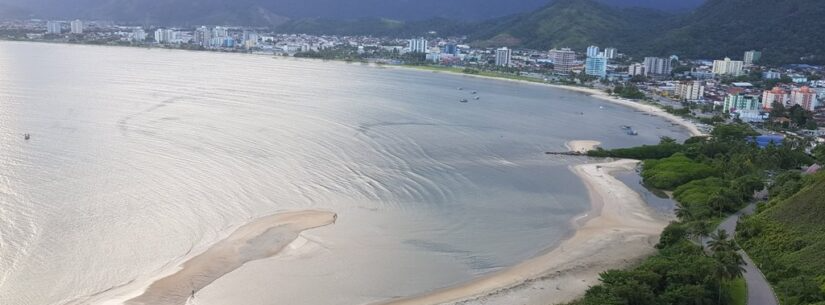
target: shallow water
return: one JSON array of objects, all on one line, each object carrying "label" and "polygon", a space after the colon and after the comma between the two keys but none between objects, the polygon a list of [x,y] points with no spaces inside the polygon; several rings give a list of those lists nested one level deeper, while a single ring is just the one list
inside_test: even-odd
[{"label": "shallow water", "polygon": [[[462,281],[510,265],[550,248],[569,233],[568,220],[589,208],[585,187],[566,167],[581,160],[543,155],[544,151],[562,151],[567,140],[588,139],[601,141],[606,148],[658,142],[660,135],[683,139],[688,135],[666,121],[575,93],[541,86],[351,64],[246,55],[127,48],[0,42],[0,304],[25,305],[101,303],[139,290],[252,219],[278,211],[312,208],[336,211],[340,218],[335,225],[306,232],[302,245],[272,258],[249,263],[203,288],[197,304],[354,304],[419,293]],[[641,134],[636,137],[625,135],[621,125],[631,125]],[[459,104],[460,99],[471,98],[470,90],[478,90],[481,99]]]}]

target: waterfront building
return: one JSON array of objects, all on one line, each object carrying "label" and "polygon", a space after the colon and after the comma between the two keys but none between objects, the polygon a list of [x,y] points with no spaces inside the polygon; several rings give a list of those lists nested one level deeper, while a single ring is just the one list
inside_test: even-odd
[{"label": "waterfront building", "polygon": [[682,100],[687,101],[696,101],[703,100],[704,98],[705,84],[701,81],[693,81],[689,82],[684,82],[680,83],[677,87],[677,94]]},{"label": "waterfront building", "polygon": [[585,64],[585,74],[593,76],[597,76],[604,79],[607,75],[607,59],[603,56],[595,56],[593,57],[587,57]]},{"label": "waterfront building", "polygon": [[212,37],[219,38],[223,38],[228,37],[228,29],[224,27],[216,26],[212,31]]},{"label": "waterfront building", "polygon": [[203,26],[200,27],[194,31],[193,39],[194,43],[203,47],[208,47],[211,45],[212,33],[207,27]]},{"label": "waterfront building", "polygon": [[160,44],[167,43],[180,43],[181,41],[180,32],[176,31],[172,29],[164,29],[162,28],[155,31],[154,36],[155,42]]},{"label": "waterfront building", "polygon": [[738,76],[742,75],[744,63],[743,61],[736,61],[726,57],[724,60],[714,60],[713,65],[712,72],[717,75],[723,75]]},{"label": "waterfront building", "polygon": [[417,38],[419,39],[413,39],[409,40],[409,51],[413,53],[427,53],[428,47],[428,42],[426,39],[422,38]]},{"label": "waterfront building", "polygon": [[138,27],[132,30],[131,39],[132,41],[141,42],[145,41],[146,39],[147,34],[146,33],[142,28]]},{"label": "waterfront building", "polygon": [[744,59],[744,64],[747,65],[753,65],[761,60],[762,53],[759,51],[752,50],[750,51],[745,52]]},{"label": "waterfront building", "polygon": [[656,76],[669,75],[672,71],[672,67],[671,60],[666,58],[650,57],[646,57],[644,61],[644,71],[645,75],[658,75]]},{"label": "waterfront building", "polygon": [[628,66],[628,75],[631,77],[639,75],[645,75],[645,68],[644,64],[640,63],[635,63]]},{"label": "waterfront building", "polygon": [[723,112],[731,113],[739,111],[748,112],[753,112],[761,110],[761,105],[757,96],[748,95],[743,93],[739,93],[737,94],[729,94],[725,97],[724,101]]},{"label": "waterfront building", "polygon": [[600,50],[598,46],[589,46],[586,53],[587,55],[587,57],[595,57],[599,55]]},{"label": "waterfront building", "polygon": [[804,86],[799,88],[793,88],[790,95],[790,100],[791,104],[800,106],[804,109],[810,111],[814,111],[818,104],[817,96],[816,92],[807,86]]},{"label": "waterfront building", "polygon": [[788,104],[789,98],[787,91],[780,87],[775,87],[771,90],[764,90],[762,97],[762,108],[768,110],[772,109],[774,103],[778,103],[784,106]]},{"label": "waterfront building", "polygon": [[604,52],[604,57],[608,59],[613,59],[617,58],[618,54],[617,50],[616,48],[608,47],[610,48],[605,48],[603,54]]},{"label": "waterfront building", "polygon": [[61,34],[62,30],[62,26],[61,22],[57,21],[47,21],[46,28],[47,26],[47,34]]},{"label": "waterfront building", "polygon": [[513,51],[505,47],[496,50],[495,64],[498,66],[510,66],[511,62],[512,52]]},{"label": "waterfront building", "polygon": [[576,60],[576,56],[575,52],[568,48],[564,48],[560,49],[553,49],[549,51],[549,56],[554,65],[554,71],[557,72],[567,73],[571,72],[575,65]]},{"label": "waterfront building", "polygon": [[70,22],[70,32],[73,34],[82,34],[84,29],[84,26],[82,21],[80,20],[75,20]]}]

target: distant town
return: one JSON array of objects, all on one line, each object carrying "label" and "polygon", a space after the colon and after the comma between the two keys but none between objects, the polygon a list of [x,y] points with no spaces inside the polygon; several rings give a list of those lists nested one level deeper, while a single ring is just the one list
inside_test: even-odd
[{"label": "distant town", "polygon": [[122,25],[111,22],[77,20],[69,21],[23,20],[0,22],[0,39],[49,42],[167,48],[227,52],[237,52],[419,67],[429,69],[540,82],[593,87],[623,98],[638,100],[659,106],[670,112],[708,125],[728,121],[747,122],[767,133],[781,133],[791,136],[815,138],[820,144],[825,140],[825,108],[825,67],[807,65],[761,66],[762,51],[755,50],[729,55],[733,58],[697,59],[680,58],[674,55],[658,54],[637,58],[625,55],[617,48],[593,46],[580,50],[565,48],[546,50],[512,49],[505,47],[472,47],[465,37],[441,37],[434,32],[418,37],[337,36],[272,33],[268,29],[231,26],[167,27],[149,27]]}]

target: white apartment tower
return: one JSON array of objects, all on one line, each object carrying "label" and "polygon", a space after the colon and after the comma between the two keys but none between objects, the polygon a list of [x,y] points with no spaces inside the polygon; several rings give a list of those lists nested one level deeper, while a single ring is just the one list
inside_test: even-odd
[{"label": "white apartment tower", "polygon": [[587,57],[595,57],[599,55],[600,50],[598,46],[589,46],[587,49]]},{"label": "white apartment tower", "polygon": [[497,49],[496,52],[495,62],[497,66],[506,66],[504,67],[510,66],[511,62],[512,50],[511,50],[506,47],[502,47],[504,48]]},{"label": "white apartment tower", "polygon": [[717,75],[723,75],[740,76],[743,71],[744,61],[736,61],[726,57],[724,60],[715,60],[713,63],[713,68],[712,72]]},{"label": "white apartment tower", "polygon": [[604,57],[608,59],[613,59],[617,58],[618,54],[617,49],[615,48],[610,48],[610,47],[604,49]]},{"label": "white apartment tower", "polygon": [[47,26],[47,34],[61,34],[62,30],[62,26],[61,22],[57,21],[47,21],[46,28]]},{"label": "white apartment tower", "polygon": [[418,38],[420,39],[413,39],[409,40],[409,51],[415,53],[426,53],[428,48],[428,42],[427,40],[423,38]]},{"label": "white apartment tower", "polygon": [[644,70],[645,75],[667,75],[671,73],[672,69],[671,63],[670,59],[666,58],[650,57],[646,57],[644,61]]},{"label": "white apartment tower", "polygon": [[84,29],[84,26],[82,21],[80,20],[73,20],[75,21],[71,21],[70,25],[71,33],[74,34],[82,34]]}]

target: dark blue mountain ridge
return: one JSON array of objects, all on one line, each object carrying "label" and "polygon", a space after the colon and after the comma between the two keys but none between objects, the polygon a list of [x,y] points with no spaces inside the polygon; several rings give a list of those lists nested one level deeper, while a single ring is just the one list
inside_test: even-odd
[{"label": "dark blue mountain ridge", "polygon": [[[30,12],[28,16],[17,17],[106,19],[110,20],[174,24],[207,23],[224,24],[239,22],[280,22],[285,19],[316,18],[343,20],[370,17],[377,17],[408,21],[413,20],[424,20],[436,17],[463,20],[482,20],[531,11],[547,4],[550,0],[519,0],[501,1],[479,0],[453,0],[449,1],[437,0],[0,0],[0,9],[15,7],[17,12]],[[599,0],[609,5],[623,7],[637,6],[665,10],[689,10],[701,4],[705,0]]]}]

